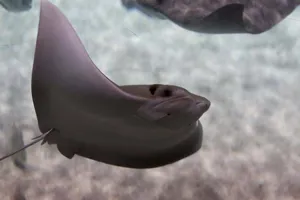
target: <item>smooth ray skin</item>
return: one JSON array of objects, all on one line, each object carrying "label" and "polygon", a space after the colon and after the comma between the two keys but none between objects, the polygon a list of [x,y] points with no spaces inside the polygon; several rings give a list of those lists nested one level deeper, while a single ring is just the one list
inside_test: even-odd
[{"label": "smooth ray skin", "polygon": [[41,6],[40,19],[32,75],[32,96],[40,130],[43,134],[35,139],[34,143],[43,139],[42,143],[57,144],[58,151],[68,158],[72,158],[74,154],[112,165],[133,168],[149,168],[158,167],[173,163],[186,157],[196,152],[201,148],[203,131],[199,118],[210,108],[210,102],[206,98],[190,93],[185,89],[177,86],[156,84],[152,85],[129,85],[119,86],[107,78],[93,63],[76,33],[67,19],[58,8],[46,0],[41,0]]},{"label": "smooth ray skin", "polygon": [[134,8],[144,13],[145,9],[148,16],[151,12],[155,16],[159,13],[163,15],[167,18],[185,29],[201,33],[218,34],[241,33],[259,34],[269,30],[281,21],[293,11],[300,4],[299,0],[121,0],[122,4],[126,9],[131,10]]}]

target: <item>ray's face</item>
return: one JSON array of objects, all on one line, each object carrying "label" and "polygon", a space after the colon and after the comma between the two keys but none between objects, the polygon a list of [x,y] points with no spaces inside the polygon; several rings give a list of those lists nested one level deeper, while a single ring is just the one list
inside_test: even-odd
[{"label": "ray's face", "polygon": [[31,9],[32,5],[32,0],[0,0],[0,5],[2,5],[7,11],[14,12],[19,12],[26,11],[30,9]]},{"label": "ray's face", "polygon": [[185,127],[195,123],[210,107],[210,101],[205,98],[191,93],[185,89],[180,87],[167,85],[154,84],[154,85],[149,86],[149,92],[151,93],[153,100],[146,106],[147,108],[142,110],[152,119],[156,121],[160,124],[168,128],[176,129],[181,127]]}]

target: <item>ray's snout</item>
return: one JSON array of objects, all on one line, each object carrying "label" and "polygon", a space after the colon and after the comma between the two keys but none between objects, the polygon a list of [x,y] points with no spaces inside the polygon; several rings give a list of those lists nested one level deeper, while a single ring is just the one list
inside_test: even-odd
[{"label": "ray's snout", "polygon": [[196,103],[198,107],[201,111],[203,113],[204,113],[210,108],[211,102],[207,99],[203,97],[202,97],[198,99],[197,98],[197,103]]}]

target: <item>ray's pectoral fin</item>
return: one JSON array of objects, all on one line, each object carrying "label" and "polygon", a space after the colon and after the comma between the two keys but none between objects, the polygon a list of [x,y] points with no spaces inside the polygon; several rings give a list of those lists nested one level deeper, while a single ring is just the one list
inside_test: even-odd
[{"label": "ray's pectoral fin", "polygon": [[57,147],[60,153],[66,157],[70,159],[74,157],[75,153],[72,149],[72,147],[71,149],[69,144],[67,145],[57,145]]},{"label": "ray's pectoral fin", "polygon": [[69,139],[64,138],[60,138],[59,143],[57,143],[57,147],[60,153],[66,157],[70,159],[74,157],[74,155],[78,153],[80,149],[80,145],[77,143]]},{"label": "ray's pectoral fin", "polygon": [[79,107],[78,110],[82,109],[86,112],[92,112],[96,113],[100,112],[104,115],[113,113],[112,109],[107,109],[111,106],[117,104],[124,99],[129,99],[132,101],[139,101],[141,98],[126,93],[116,84],[104,75],[93,62],[78,35],[64,14],[53,4],[45,0],[41,1],[40,17],[32,73],[32,98],[37,117],[40,130],[43,132],[51,127],[55,127],[55,123],[51,116],[60,115],[59,113],[65,110],[64,105],[68,106],[66,102],[70,100]]}]

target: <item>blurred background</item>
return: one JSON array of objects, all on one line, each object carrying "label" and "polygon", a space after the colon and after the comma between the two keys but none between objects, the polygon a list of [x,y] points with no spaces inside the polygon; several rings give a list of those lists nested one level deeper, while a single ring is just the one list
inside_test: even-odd
[{"label": "blurred background", "polygon": [[[114,200],[197,200],[300,200],[300,87],[300,10],[296,10],[272,29],[259,35],[242,34],[224,35],[211,35],[194,33],[181,28],[169,21],[152,19],[136,11],[128,12],[122,6],[120,1],[96,0],[82,1],[49,0],[58,6],[71,22],[84,44],[91,57],[101,71],[118,84],[148,84],[157,83],[178,85],[208,98],[212,104],[210,109],[201,119],[204,129],[204,137],[203,146],[198,153],[172,165],[150,170],[136,170],[110,166],[77,156],[70,160],[62,156],[54,146],[38,144],[15,156],[0,163],[0,200],[97,200],[101,199]],[[39,15],[39,1],[33,1],[32,9],[21,13],[8,12],[0,6],[0,156],[4,155],[29,142],[31,138],[40,134],[38,128],[30,91],[31,74]]]}]

